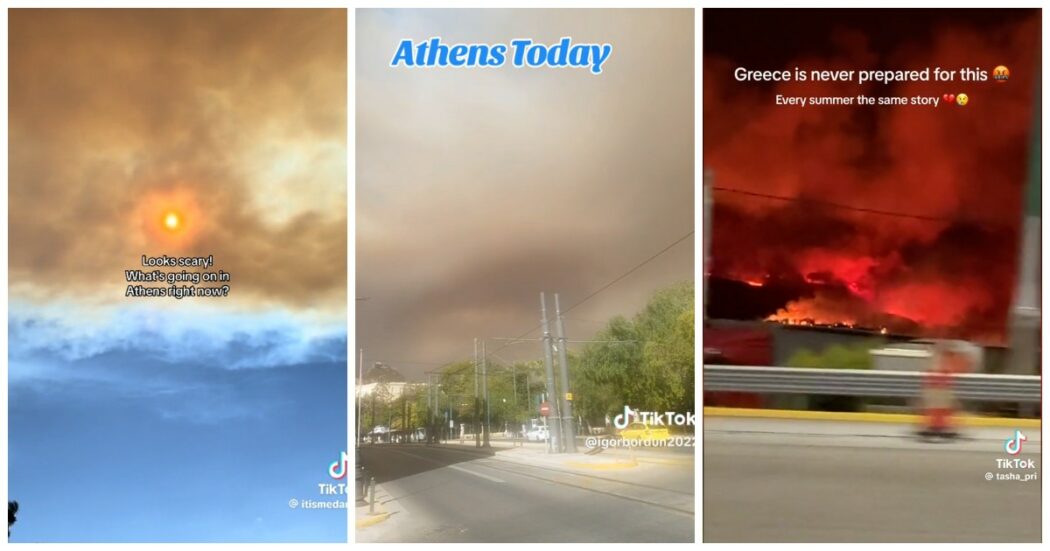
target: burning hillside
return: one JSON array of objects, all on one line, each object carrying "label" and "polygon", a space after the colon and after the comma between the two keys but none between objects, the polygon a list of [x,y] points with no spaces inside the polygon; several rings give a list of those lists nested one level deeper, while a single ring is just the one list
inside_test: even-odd
[{"label": "burning hillside", "polygon": [[[1039,12],[1017,10],[994,21],[969,19],[966,14],[942,15],[942,10],[918,14],[933,19],[923,28],[934,29],[899,40],[899,32],[866,14],[832,24],[817,17],[769,26],[765,49],[738,44],[714,32],[705,39],[704,96],[705,167],[714,176],[707,313],[713,317],[866,328],[924,336],[941,336],[1003,342],[1015,279],[1024,183],[1039,60]],[[1002,63],[1013,69],[1009,83],[984,82],[964,84],[972,100],[965,108],[901,107],[779,107],[771,100],[778,94],[798,96],[886,96],[941,95],[945,83],[919,82],[893,85],[797,82],[759,84],[735,82],[731,73],[738,66],[775,70],[784,68],[979,67],[988,70]],[[778,31],[785,47],[771,54],[767,42],[778,42]]]}]

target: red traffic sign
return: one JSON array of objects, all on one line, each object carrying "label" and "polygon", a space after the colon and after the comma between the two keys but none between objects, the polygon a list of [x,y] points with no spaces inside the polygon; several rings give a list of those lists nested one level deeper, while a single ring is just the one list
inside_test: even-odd
[{"label": "red traffic sign", "polygon": [[540,405],[540,412],[541,416],[549,416],[550,412],[550,406],[548,402],[542,402]]}]

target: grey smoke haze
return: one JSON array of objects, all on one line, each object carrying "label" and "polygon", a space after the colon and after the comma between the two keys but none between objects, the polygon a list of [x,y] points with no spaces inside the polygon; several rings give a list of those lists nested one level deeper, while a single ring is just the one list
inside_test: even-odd
[{"label": "grey smoke haze", "polygon": [[[692,10],[358,10],[357,19],[356,70],[356,279],[357,309],[357,348],[364,348],[366,365],[382,360],[414,380],[442,364],[471,357],[474,337],[516,337],[539,323],[539,291],[560,292],[563,307],[570,306],[694,229],[694,16]],[[438,36],[446,43],[507,43],[519,37],[550,45],[567,35],[576,43],[611,43],[614,49],[600,76],[583,69],[515,69],[510,65],[486,69],[388,67],[400,39],[420,40]],[[674,282],[693,279],[694,240],[690,237],[567,315],[567,331],[572,339],[590,338],[611,315],[637,313],[653,292]],[[509,346],[498,354],[508,360],[540,357],[538,343]]]}]

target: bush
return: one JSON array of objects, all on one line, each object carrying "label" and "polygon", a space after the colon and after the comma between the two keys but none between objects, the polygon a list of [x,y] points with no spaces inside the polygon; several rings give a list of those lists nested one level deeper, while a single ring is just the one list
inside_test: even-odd
[{"label": "bush", "polygon": [[877,343],[864,343],[850,346],[840,345],[831,345],[821,353],[816,353],[806,349],[800,349],[793,354],[787,362],[789,367],[798,367],[832,369],[869,369],[873,366],[870,351]]},{"label": "bush", "polygon": [[[788,366],[795,367],[831,369],[871,369],[872,365],[870,350],[880,343],[874,342],[869,342],[849,346],[843,345],[831,345],[821,353],[816,353],[807,349],[801,349],[794,353],[788,361]],[[808,396],[808,409],[822,411],[860,411],[864,408],[865,402],[863,398],[848,396],[818,396]]]}]

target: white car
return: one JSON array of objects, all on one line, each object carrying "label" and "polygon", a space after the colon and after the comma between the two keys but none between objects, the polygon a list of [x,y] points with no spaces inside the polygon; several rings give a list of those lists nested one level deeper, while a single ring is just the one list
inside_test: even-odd
[{"label": "white car", "polygon": [[530,429],[526,432],[526,441],[546,441],[549,437],[549,432],[547,426],[537,426]]}]

